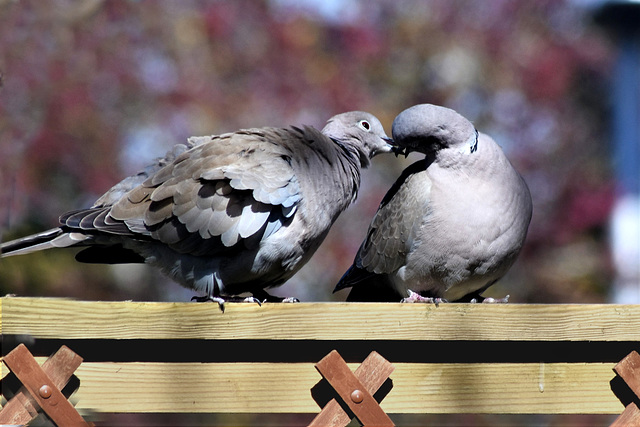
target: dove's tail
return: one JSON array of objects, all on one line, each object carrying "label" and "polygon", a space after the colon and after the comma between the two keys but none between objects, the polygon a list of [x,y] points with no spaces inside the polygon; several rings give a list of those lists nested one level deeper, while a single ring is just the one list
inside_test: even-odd
[{"label": "dove's tail", "polygon": [[334,289],[333,293],[346,288],[352,288],[346,301],[355,302],[398,302],[403,298],[395,288],[388,275],[384,274],[376,274],[358,267],[354,264],[344,274]]},{"label": "dove's tail", "polygon": [[76,245],[88,237],[79,233],[70,233],[60,228],[56,228],[4,243],[0,245],[0,257],[4,257],[27,254],[33,252],[53,248],[61,248]]}]

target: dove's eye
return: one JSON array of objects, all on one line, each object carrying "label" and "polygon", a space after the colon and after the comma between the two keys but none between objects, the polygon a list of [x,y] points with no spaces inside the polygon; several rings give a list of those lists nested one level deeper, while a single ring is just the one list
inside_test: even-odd
[{"label": "dove's eye", "polygon": [[362,129],[366,131],[369,131],[371,127],[369,122],[365,120],[360,120],[362,121],[358,122],[358,126]]}]

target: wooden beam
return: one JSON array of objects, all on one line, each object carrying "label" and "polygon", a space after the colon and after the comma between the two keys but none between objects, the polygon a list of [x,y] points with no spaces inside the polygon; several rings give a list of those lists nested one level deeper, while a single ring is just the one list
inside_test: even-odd
[{"label": "wooden beam", "polygon": [[[311,363],[103,363],[85,363],[76,371],[81,387],[72,397],[77,409],[97,410],[101,412],[238,413],[317,413],[319,409],[309,390],[322,378]],[[393,388],[380,405],[386,413],[434,413],[561,414],[620,414],[625,408],[610,390],[609,383],[614,376],[612,369],[614,364],[518,364],[444,364],[398,363],[391,377]],[[348,364],[352,371],[360,364]]]},{"label": "wooden beam", "polygon": [[339,341],[350,340],[469,341],[523,341],[608,342],[613,341],[640,342],[640,305],[600,305],[442,304],[438,307],[431,304],[329,303],[264,304],[228,303],[223,314],[215,303],[96,302],[46,298],[3,298],[2,302],[2,333],[6,335],[29,335],[35,338],[69,339],[181,339],[218,340],[320,340]]}]

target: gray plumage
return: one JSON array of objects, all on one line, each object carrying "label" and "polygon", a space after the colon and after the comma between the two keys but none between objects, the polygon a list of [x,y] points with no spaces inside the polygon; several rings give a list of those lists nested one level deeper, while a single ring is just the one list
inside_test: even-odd
[{"label": "gray plumage", "polygon": [[426,298],[442,298],[449,301],[464,300],[479,296],[485,289],[503,276],[515,261],[523,245],[532,214],[532,201],[527,185],[508,160],[501,149],[489,136],[477,132],[472,123],[454,111],[440,106],[421,104],[405,110],[394,119],[392,131],[395,144],[409,152],[417,151],[425,154],[425,158],[406,168],[383,199],[351,267],[336,286],[336,290],[352,287],[348,301],[400,301],[411,290]]},{"label": "gray plumage", "polygon": [[145,262],[158,267],[176,282],[215,298],[249,292],[261,298],[269,297],[263,289],[283,283],[305,264],[324,239],[333,223],[356,197],[360,182],[360,171],[369,165],[369,159],[379,153],[390,152],[392,148],[381,124],[373,115],[357,111],[337,115],[330,119],[322,131],[307,126],[300,128],[253,128],[216,136],[190,138],[187,145],[179,145],[164,158],[158,159],[143,171],[116,184],[90,208],[66,213],[60,217],[61,227],[1,245],[2,257],[55,247],[88,246],[75,257],[80,261],[104,263]]}]

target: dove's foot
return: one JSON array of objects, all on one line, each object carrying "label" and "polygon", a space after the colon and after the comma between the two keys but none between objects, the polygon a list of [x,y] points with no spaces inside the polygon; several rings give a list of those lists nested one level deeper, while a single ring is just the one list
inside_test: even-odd
[{"label": "dove's foot", "polygon": [[435,304],[437,307],[441,303],[447,302],[448,301],[442,298],[424,297],[417,293],[411,290],[408,290],[408,297],[401,300],[402,303],[428,303]]},{"label": "dove's foot", "polygon": [[220,310],[224,313],[225,309],[224,305],[226,301],[225,299],[218,296],[204,295],[206,296],[195,296],[191,298],[191,301],[202,302],[214,302],[218,303]]},{"label": "dove's foot", "polygon": [[252,292],[254,296],[260,298],[264,302],[275,302],[292,303],[296,303],[301,301],[298,298],[292,297],[287,297],[285,298],[271,295],[262,289],[261,291]]},{"label": "dove's foot", "polygon": [[481,299],[480,301],[476,298],[471,299],[469,302],[472,303],[478,303],[478,302],[482,303],[491,304],[504,303],[508,303],[508,302],[510,295],[507,295],[503,298],[497,298],[499,299],[488,297],[486,298],[480,297]]},{"label": "dove's foot", "polygon": [[261,301],[254,297],[228,296],[223,297],[217,296],[205,295],[207,296],[196,296],[192,297],[191,301],[202,302],[214,302],[218,303],[220,309],[223,313],[225,310],[225,302],[241,302],[256,303],[261,307]]}]

